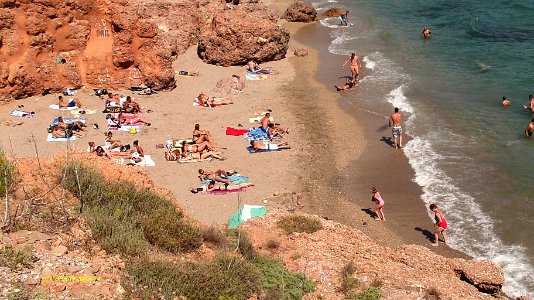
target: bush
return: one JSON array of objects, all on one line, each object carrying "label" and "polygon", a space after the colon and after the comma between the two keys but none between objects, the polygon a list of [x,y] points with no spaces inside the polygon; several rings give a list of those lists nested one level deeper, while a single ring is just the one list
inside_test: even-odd
[{"label": "bush", "polygon": [[0,149],[0,196],[5,197],[6,190],[6,188],[8,192],[14,181],[15,173],[15,169],[13,164],[6,159],[4,152]]},{"label": "bush", "polygon": [[266,246],[267,248],[272,250],[277,249],[280,247],[280,242],[276,240],[272,239],[271,239],[267,241]]},{"label": "bush", "polygon": [[248,260],[252,260],[256,258],[257,254],[253,246],[253,245],[245,232],[241,232],[239,236],[239,246],[238,250],[241,255]]},{"label": "bush", "polygon": [[176,265],[162,261],[140,261],[130,264],[126,269],[128,275],[124,278],[125,286],[130,296],[145,299],[162,298],[171,299],[180,295],[192,300],[217,299],[247,299],[250,295],[261,293],[261,286],[260,275],[251,263],[239,257],[220,255],[210,262],[202,264],[188,264]]},{"label": "bush", "polygon": [[65,178],[62,183],[64,187],[80,199],[83,214],[85,215],[96,239],[106,251],[132,256],[143,254],[149,244],[171,252],[187,251],[198,248],[202,242],[202,236],[200,231],[185,221],[182,212],[176,209],[171,201],[146,188],[138,188],[131,182],[114,183],[105,181],[101,174],[80,162],[71,162],[63,167]]},{"label": "bush", "polygon": [[224,235],[222,233],[220,230],[212,226],[205,228],[202,233],[203,239],[204,242],[209,243],[219,248],[223,248],[227,246],[228,246],[229,242],[228,238]]},{"label": "bush", "polygon": [[341,271],[341,284],[340,291],[346,294],[355,288],[359,285],[359,283],[358,279],[353,277],[353,276],[356,271],[356,266],[355,266],[353,261],[350,261],[345,265]]},{"label": "bush", "polygon": [[261,275],[261,280],[263,288],[269,297],[266,299],[282,299],[295,300],[302,299],[303,295],[314,290],[315,284],[310,279],[306,278],[304,274],[291,272],[285,269],[280,262],[263,256],[258,256],[253,262],[253,263],[259,271]]},{"label": "bush", "polygon": [[350,294],[347,298],[350,300],[379,300],[381,296],[380,289],[376,287],[371,287],[361,292],[355,293],[354,292]]},{"label": "bush", "polygon": [[288,234],[295,232],[299,232],[313,233],[323,228],[322,223],[318,220],[313,218],[300,215],[294,215],[290,216],[286,216],[281,218],[276,224],[281,228]]},{"label": "bush", "polygon": [[0,266],[9,268],[14,271],[21,269],[23,267],[30,267],[33,260],[31,249],[25,248],[20,250],[10,245],[8,245],[0,249]]}]

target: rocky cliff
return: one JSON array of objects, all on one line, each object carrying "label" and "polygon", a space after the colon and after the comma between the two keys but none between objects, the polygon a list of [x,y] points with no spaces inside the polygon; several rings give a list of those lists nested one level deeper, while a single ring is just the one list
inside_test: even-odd
[{"label": "rocky cliff", "polygon": [[117,88],[143,84],[159,90],[173,88],[175,84],[172,63],[175,56],[194,44],[199,43],[199,55],[207,63],[226,65],[244,64],[251,59],[262,61],[281,59],[286,55],[289,33],[277,25],[278,17],[262,4],[252,1],[234,5],[221,2],[185,0],[172,1],[166,0],[122,0],[118,1],[100,0],[93,1],[83,0],[60,1],[56,0],[0,0],[0,99],[16,99],[42,93],[57,92],[66,87]]}]

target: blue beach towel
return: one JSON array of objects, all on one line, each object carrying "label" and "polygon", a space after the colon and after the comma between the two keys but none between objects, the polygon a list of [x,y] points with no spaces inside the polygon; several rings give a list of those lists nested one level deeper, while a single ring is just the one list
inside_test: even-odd
[{"label": "blue beach towel", "polygon": [[[64,123],[66,124],[70,124],[76,122],[74,121],[79,121],[85,124],[87,124],[88,120],[84,118],[63,118]],[[58,118],[55,118],[52,123],[51,125],[56,125],[58,122]]]},{"label": "blue beach towel", "polygon": [[[238,184],[248,182],[248,177],[236,174],[228,177],[233,181],[230,183],[234,184]],[[207,184],[211,181],[210,179],[206,179],[206,180],[201,181],[201,184]],[[223,178],[225,177],[223,176],[222,176]]]},{"label": "blue beach towel", "polygon": [[251,131],[247,133],[246,133],[242,136],[248,141],[269,141],[270,138],[269,138],[268,134],[261,129],[262,128],[252,129],[251,127]]}]

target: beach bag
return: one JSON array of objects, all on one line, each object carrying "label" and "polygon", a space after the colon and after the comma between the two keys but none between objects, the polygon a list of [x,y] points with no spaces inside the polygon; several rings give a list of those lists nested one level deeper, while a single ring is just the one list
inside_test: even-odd
[{"label": "beach bag", "polygon": [[129,128],[129,133],[132,134],[136,134],[137,132],[137,128],[136,127],[133,127]]}]

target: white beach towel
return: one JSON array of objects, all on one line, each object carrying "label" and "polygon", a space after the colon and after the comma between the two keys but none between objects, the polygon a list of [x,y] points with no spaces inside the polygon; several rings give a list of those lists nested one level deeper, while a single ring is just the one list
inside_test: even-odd
[{"label": "white beach towel", "polygon": [[49,106],[50,109],[57,110],[69,110],[80,109],[76,106],[72,107],[61,108],[60,109],[58,104],[53,104]]},{"label": "white beach towel", "polygon": [[13,110],[10,114],[11,116],[18,117],[24,117],[31,118],[33,117],[35,113],[33,112],[29,112],[18,110]]},{"label": "white beach towel", "polygon": [[48,142],[63,142],[70,141],[74,141],[78,138],[74,135],[69,138],[70,139],[64,138],[54,138],[51,133],[49,133],[47,139]]}]

